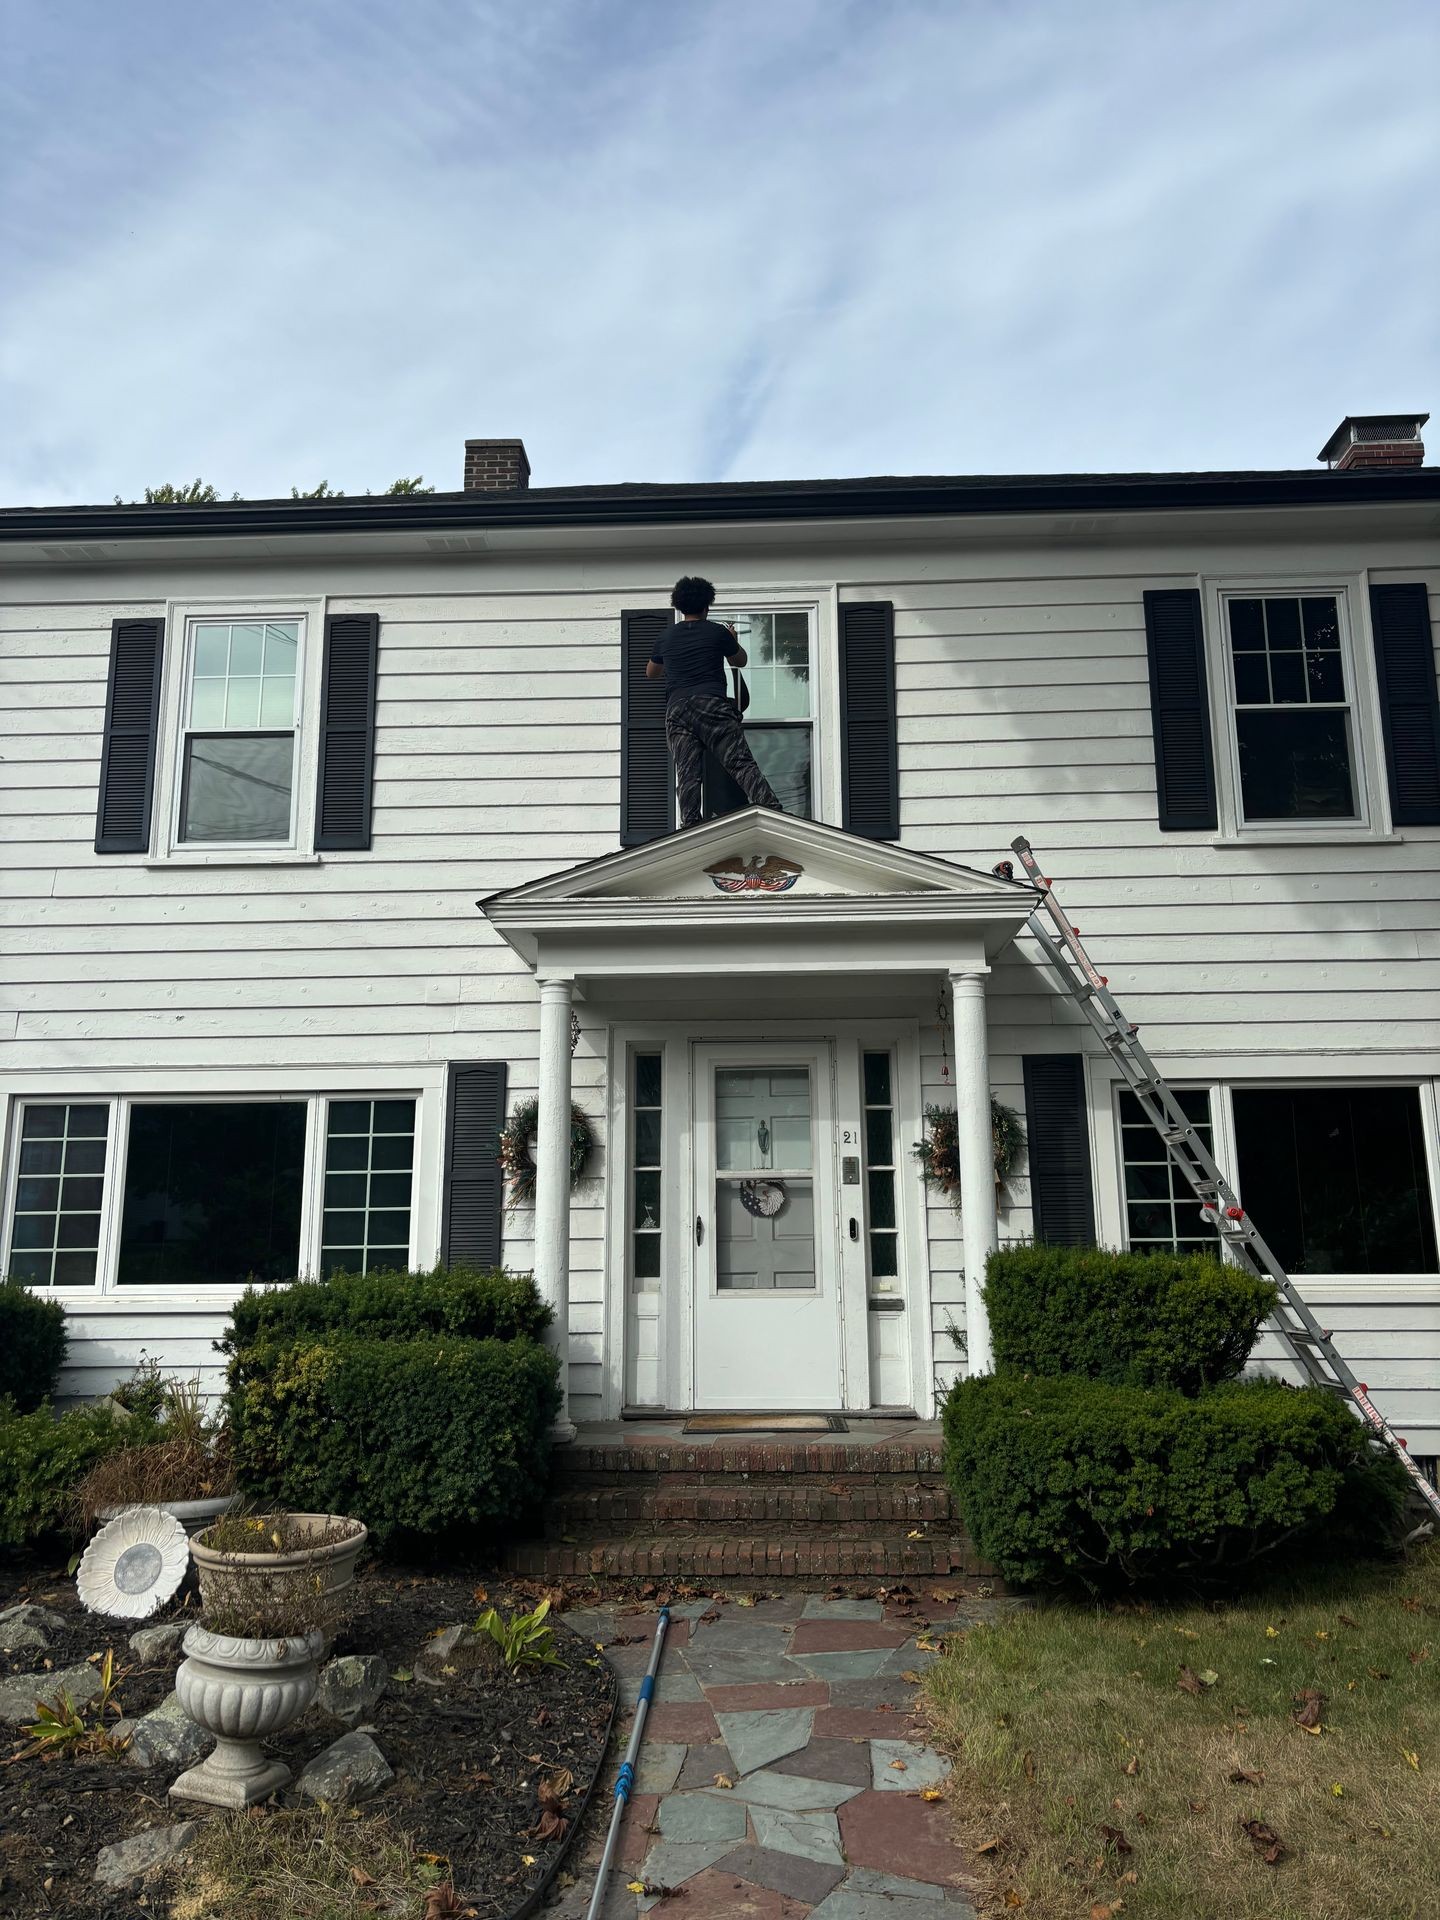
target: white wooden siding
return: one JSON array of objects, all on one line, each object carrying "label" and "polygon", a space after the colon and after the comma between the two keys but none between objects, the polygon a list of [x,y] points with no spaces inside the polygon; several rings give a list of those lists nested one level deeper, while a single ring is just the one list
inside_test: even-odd
[{"label": "white wooden siding", "polygon": [[[895,602],[903,842],[986,868],[1025,830],[1064,887],[1063,897],[1153,1050],[1187,1079],[1429,1077],[1440,1073],[1440,830],[1411,828],[1388,840],[1212,845],[1213,836],[1158,833],[1141,593],[1216,579],[1352,579],[1357,650],[1365,648],[1364,580],[1428,579],[1440,633],[1440,554],[1318,516],[1310,537],[1289,517],[1275,538],[1169,531],[1126,545],[986,545],[977,528],[889,543],[882,526],[805,554],[803,533],[779,550],[736,540],[627,550],[415,560],[356,558],[13,574],[0,587],[0,1034],[12,1093],[72,1093],[194,1083],[253,1091],[277,1070],[321,1090],[361,1062],[389,1084],[453,1058],[506,1058],[515,1099],[535,1086],[538,1022],[529,976],[475,911],[478,896],[614,849],[618,837],[618,610],[662,601],[676,570],[711,571],[727,595]],[[111,619],[164,613],[168,601],[233,593],[236,600],[329,596],[328,610],[381,614],[374,850],[248,866],[165,864],[92,852]],[[1328,1283],[1344,1348],[1422,1452],[1440,1451],[1440,1280]],[[90,1392],[130,1366],[142,1346],[180,1367],[210,1368],[224,1309],[109,1299],[75,1306],[70,1390]],[[993,1087],[1023,1109],[1022,1054],[1083,1047],[1088,1036],[1021,946],[1001,956],[989,981]],[[573,1216],[571,1382],[577,1416],[599,1412],[603,1355],[604,1152]],[[928,1196],[935,1375],[948,1381],[961,1360],[945,1329],[964,1320],[958,1219],[945,1199]],[[582,1003],[576,1094],[603,1124],[604,1021]],[[925,1099],[943,1097],[938,1026],[921,1033]],[[1001,1235],[1022,1237],[1031,1223],[1023,1169]],[[528,1264],[529,1216],[507,1222],[507,1261]],[[1100,1212],[1104,1237],[1122,1233],[1114,1205]]]}]

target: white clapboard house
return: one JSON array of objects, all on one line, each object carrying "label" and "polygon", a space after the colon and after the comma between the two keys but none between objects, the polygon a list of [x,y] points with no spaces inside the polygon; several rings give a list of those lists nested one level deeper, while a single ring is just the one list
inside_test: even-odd
[{"label": "white clapboard house", "polygon": [[[1414,416],[1348,419],[1309,469],[1270,472],[964,477],[534,488],[520,441],[467,442],[465,490],[433,496],[0,511],[0,680],[3,684],[3,1261],[67,1304],[72,1395],[102,1391],[144,1354],[217,1380],[213,1341],[245,1280],[459,1257],[533,1270],[554,1305],[573,1422],[677,1408],[930,1413],[957,1369],[986,1360],[974,1286],[997,1237],[1203,1247],[1203,1224],[1024,928],[1033,895],[991,871],[1022,831],[1262,1228],[1416,1455],[1439,1453],[1440,772],[1434,632],[1440,585],[1440,482]],[[748,733],[787,814],[741,810],[716,780],[706,824],[677,833],[660,687],[643,673],[678,574],[708,575],[750,653]],[[507,1208],[495,1139],[518,1101],[539,1092],[538,1207]],[[956,1104],[965,1209],[922,1182],[914,1153],[926,1106]],[[990,1092],[1024,1116],[1029,1152],[996,1200],[988,1149]],[[569,1191],[566,1112],[573,1097],[597,1136],[586,1176]]]}]

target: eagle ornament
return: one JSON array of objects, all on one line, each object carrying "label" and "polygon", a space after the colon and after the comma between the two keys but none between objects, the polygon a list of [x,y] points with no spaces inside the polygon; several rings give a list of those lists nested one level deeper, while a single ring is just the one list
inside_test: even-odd
[{"label": "eagle ornament", "polygon": [[804,871],[798,864],[786,861],[777,856],[767,854],[744,857],[736,855],[717,862],[705,869],[716,889],[726,894],[775,893],[789,891]]}]

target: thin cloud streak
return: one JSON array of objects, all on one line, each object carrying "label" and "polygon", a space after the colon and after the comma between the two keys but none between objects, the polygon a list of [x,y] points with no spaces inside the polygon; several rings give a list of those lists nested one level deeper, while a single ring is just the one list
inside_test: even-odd
[{"label": "thin cloud streak", "polygon": [[1287,0],[1181,9],[1110,0],[1064,10],[1045,0],[825,4],[820,0],[595,0],[411,0],[402,11],[377,0],[256,1],[242,10],[0,0],[0,32],[15,56],[0,73],[0,500],[13,504],[104,499],[197,473],[252,498],[325,479],[356,492],[414,471],[452,487],[466,434],[524,434],[539,484],[903,472],[1304,465],[1343,411],[1439,404],[1440,120],[1433,108],[1440,16],[1425,0]]}]

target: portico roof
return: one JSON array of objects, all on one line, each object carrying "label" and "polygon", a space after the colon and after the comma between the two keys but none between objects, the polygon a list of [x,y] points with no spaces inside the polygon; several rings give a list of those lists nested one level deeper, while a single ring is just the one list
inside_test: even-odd
[{"label": "portico roof", "polygon": [[832,826],[756,808],[750,809],[487,896],[476,904],[504,940],[537,972],[553,971],[570,977],[776,970],[833,974],[865,971],[912,972],[981,967],[1020,930],[1036,903],[1035,888],[929,854],[864,839]]}]

